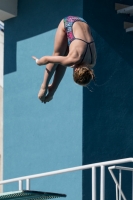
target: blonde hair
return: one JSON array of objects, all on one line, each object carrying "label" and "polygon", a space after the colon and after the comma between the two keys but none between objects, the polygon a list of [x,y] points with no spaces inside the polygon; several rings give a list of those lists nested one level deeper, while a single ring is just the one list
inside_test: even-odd
[{"label": "blonde hair", "polygon": [[91,80],[94,80],[95,76],[95,75],[92,69],[89,68],[83,65],[80,65],[78,70],[74,71],[73,76],[74,81],[78,84],[81,85],[85,86],[88,85]]}]

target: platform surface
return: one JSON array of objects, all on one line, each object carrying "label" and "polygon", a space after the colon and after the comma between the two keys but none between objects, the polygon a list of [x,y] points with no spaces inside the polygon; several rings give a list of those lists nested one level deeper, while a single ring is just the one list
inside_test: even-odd
[{"label": "platform surface", "polygon": [[21,191],[16,191],[10,192],[0,193],[0,199],[11,200],[13,199],[18,200],[22,200],[20,199],[27,200],[37,200],[50,199],[62,197],[66,197],[66,195],[64,194],[55,193],[47,192],[35,191],[27,190],[23,190]]}]

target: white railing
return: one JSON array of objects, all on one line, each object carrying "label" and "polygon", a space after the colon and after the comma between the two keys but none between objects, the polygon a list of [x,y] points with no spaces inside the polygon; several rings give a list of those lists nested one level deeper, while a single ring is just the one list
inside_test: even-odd
[{"label": "white railing", "polygon": [[[133,168],[118,166],[110,166],[112,167],[108,167],[110,173],[116,185],[116,200],[119,200],[117,199],[121,200],[121,196],[123,199],[123,200],[127,200],[122,190],[122,171],[131,171],[132,173],[132,200],[133,200]],[[115,169],[119,170],[119,181],[117,181],[117,179],[113,172],[114,168]],[[119,190],[119,195],[118,193]]]},{"label": "white railing", "polygon": [[26,189],[29,190],[30,190],[30,179],[40,178],[42,177],[55,175],[65,173],[72,172],[80,170],[92,169],[92,200],[96,200],[96,168],[99,167],[101,168],[100,185],[100,200],[105,200],[105,167],[107,166],[121,164],[126,163],[133,162],[133,158],[125,158],[127,159],[122,159],[110,161],[103,162],[92,164],[85,165],[81,166],[75,167],[59,170],[54,171],[50,172],[47,172],[34,175],[26,176],[12,179],[0,181],[0,185],[1,185],[14,182],[18,182],[18,186],[19,190],[22,190],[23,186],[23,180],[26,180]]}]

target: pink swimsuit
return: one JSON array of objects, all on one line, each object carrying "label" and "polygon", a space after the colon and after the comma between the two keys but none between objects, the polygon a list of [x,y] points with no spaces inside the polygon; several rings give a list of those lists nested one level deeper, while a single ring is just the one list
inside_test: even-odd
[{"label": "pink swimsuit", "polygon": [[73,25],[76,21],[80,21],[86,23],[87,25],[87,23],[83,18],[74,16],[67,16],[69,17],[65,17],[64,20],[64,25],[66,32],[68,41],[68,45],[70,45],[72,41],[78,39],[76,40],[80,40],[86,43],[87,44],[85,52],[81,62],[79,63],[82,63],[84,59],[88,49],[88,45],[89,46],[91,55],[91,63],[89,64],[92,64],[92,52],[90,44],[94,42],[95,41],[89,42],[87,42],[79,38],[75,38],[74,36],[72,27]]}]

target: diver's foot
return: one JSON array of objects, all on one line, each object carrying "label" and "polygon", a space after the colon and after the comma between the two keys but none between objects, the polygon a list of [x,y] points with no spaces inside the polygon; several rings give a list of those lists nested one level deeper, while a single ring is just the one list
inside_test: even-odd
[{"label": "diver's foot", "polygon": [[45,98],[47,91],[47,89],[41,88],[40,89],[38,94],[38,98],[43,102]]},{"label": "diver's foot", "polygon": [[48,93],[45,97],[44,101],[43,102],[45,103],[51,101],[53,98],[54,94],[52,85],[48,85]]},{"label": "diver's foot", "polygon": [[53,96],[46,96],[43,102],[46,103],[52,100],[53,98]]}]

